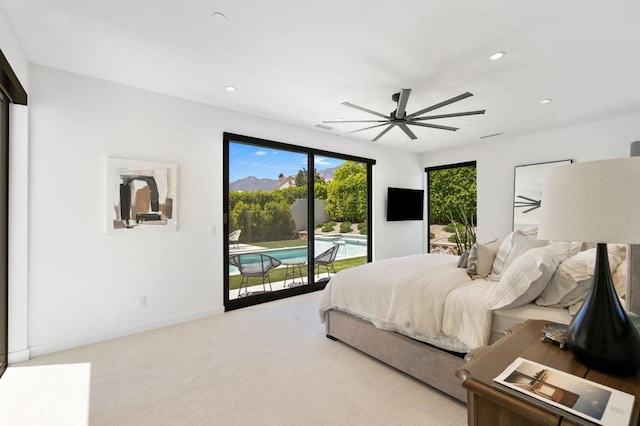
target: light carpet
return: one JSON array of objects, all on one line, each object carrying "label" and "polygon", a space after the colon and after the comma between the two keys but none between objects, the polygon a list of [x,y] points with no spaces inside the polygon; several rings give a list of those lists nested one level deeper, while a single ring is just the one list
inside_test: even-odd
[{"label": "light carpet", "polygon": [[80,363],[91,363],[90,425],[463,425],[467,424],[466,407],[457,401],[341,343],[327,339],[318,315],[320,293],[316,292],[234,311],[216,316],[38,357],[16,366]]}]

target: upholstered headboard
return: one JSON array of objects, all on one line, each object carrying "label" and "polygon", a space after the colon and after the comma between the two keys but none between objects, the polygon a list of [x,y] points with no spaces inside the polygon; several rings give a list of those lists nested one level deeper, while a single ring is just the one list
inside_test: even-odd
[{"label": "upholstered headboard", "polygon": [[640,245],[630,245],[628,248],[628,272],[627,274],[628,278],[626,294],[625,298],[627,311],[640,315]]},{"label": "upholstered headboard", "polygon": [[[626,296],[625,298],[627,310],[636,314],[640,315],[640,245],[630,245],[628,248],[628,278]],[[633,142],[631,145],[630,156],[640,156],[640,142]]]}]

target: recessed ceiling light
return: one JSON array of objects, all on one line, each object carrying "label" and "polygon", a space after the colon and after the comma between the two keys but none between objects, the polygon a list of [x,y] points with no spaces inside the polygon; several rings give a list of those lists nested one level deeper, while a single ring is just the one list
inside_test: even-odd
[{"label": "recessed ceiling light", "polygon": [[226,91],[231,92],[235,92],[236,90],[236,88],[232,86],[227,86],[225,89]]},{"label": "recessed ceiling light", "polygon": [[226,15],[220,12],[215,12],[211,15],[213,19],[213,20],[217,22],[224,22],[227,20]]},{"label": "recessed ceiling light", "polygon": [[497,60],[503,58],[506,54],[506,52],[501,51],[493,53],[490,57],[491,60]]},{"label": "recessed ceiling light", "polygon": [[540,101],[540,104],[547,104],[553,101],[551,100],[553,99],[548,98],[546,99],[544,99]]}]

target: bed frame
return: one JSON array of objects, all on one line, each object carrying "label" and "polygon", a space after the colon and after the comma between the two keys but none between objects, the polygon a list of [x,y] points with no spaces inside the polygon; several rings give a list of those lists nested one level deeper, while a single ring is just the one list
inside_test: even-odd
[{"label": "bed frame", "polygon": [[[456,376],[456,372],[465,362],[463,357],[410,338],[397,333],[376,328],[373,324],[339,311],[329,310],[325,321],[327,338],[338,340],[423,382],[465,403],[467,402],[467,393],[460,380]],[[626,294],[626,309],[640,315],[640,245],[630,245],[628,249],[628,278]]]}]

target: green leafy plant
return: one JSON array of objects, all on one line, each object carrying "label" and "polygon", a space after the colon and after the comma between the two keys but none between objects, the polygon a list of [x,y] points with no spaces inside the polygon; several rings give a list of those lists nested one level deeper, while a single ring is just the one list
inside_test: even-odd
[{"label": "green leafy plant", "polygon": [[455,242],[458,254],[460,255],[466,251],[470,250],[473,245],[476,241],[476,227],[473,220],[473,216],[468,214],[463,208],[458,208],[456,214],[457,218],[454,218],[454,213],[450,211],[448,213],[448,217],[451,224],[452,224],[453,234],[448,240],[452,242]]},{"label": "green leafy plant", "polygon": [[358,224],[358,230],[361,235],[367,235],[368,233],[368,225],[366,221]]},{"label": "green leafy plant", "polygon": [[338,222],[332,221],[325,223],[322,228],[322,232],[332,232],[337,223]]},{"label": "green leafy plant", "polygon": [[352,228],[352,223],[347,221],[348,222],[342,222],[340,225],[340,232],[343,233],[347,233],[351,232]]}]

